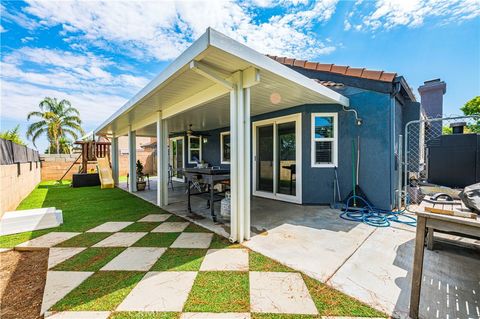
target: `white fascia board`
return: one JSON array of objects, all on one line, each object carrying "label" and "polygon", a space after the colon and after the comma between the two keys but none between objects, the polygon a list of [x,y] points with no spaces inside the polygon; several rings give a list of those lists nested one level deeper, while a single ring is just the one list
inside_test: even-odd
[{"label": "white fascia board", "polygon": [[240,58],[262,69],[264,69],[300,85],[325,97],[333,103],[342,105],[349,106],[349,99],[346,97],[326,87],[278,62],[226,36],[215,30],[209,28],[210,36],[210,45]]},{"label": "white fascia board", "polygon": [[207,31],[170,64],[156,77],[118,110],[113,114],[96,129],[95,128],[95,133],[102,130],[118,117],[132,109],[135,105],[149,96],[154,90],[191,61],[208,48],[209,44],[209,32]]}]

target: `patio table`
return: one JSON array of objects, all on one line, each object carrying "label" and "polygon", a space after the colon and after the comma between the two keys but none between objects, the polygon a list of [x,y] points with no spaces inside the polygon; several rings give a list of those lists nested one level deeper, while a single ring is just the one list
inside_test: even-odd
[{"label": "patio table", "polygon": [[460,235],[480,237],[480,219],[471,219],[460,217],[424,212],[417,212],[417,222],[414,257],[410,303],[410,318],[417,319],[419,314],[419,307],[422,279],[426,232],[428,228],[447,232],[453,232]]},{"label": "patio table", "polygon": [[[230,181],[230,170],[226,169],[200,168],[187,168],[183,170],[183,171],[187,181],[187,189],[188,199],[187,208],[189,213],[192,213],[191,206],[191,196],[194,196],[208,194],[209,196],[208,200],[210,211],[211,216],[213,221],[216,222],[217,220],[216,215],[214,209],[214,202],[219,201],[223,198],[218,196],[220,192],[215,193],[214,186],[219,183],[227,181]],[[191,184],[193,179],[200,179],[209,186],[207,191],[201,191],[193,193],[191,191]]]}]

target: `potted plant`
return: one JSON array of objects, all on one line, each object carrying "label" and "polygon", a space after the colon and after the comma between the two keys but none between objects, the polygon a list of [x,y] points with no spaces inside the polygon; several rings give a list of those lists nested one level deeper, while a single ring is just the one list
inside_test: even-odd
[{"label": "potted plant", "polygon": [[137,187],[137,191],[141,191],[145,190],[146,186],[145,176],[143,172],[143,164],[138,160],[137,160],[136,164],[136,168],[137,182],[136,180]]}]

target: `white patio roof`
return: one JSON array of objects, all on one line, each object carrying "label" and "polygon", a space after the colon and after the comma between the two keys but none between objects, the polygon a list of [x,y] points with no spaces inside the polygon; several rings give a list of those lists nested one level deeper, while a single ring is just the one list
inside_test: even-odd
[{"label": "white patio roof", "polygon": [[[168,119],[169,132],[186,130],[190,123],[194,130],[204,130],[224,127],[229,125],[230,104],[228,83],[232,72],[249,70],[255,74],[258,81],[251,88],[251,116],[257,115],[304,104],[335,104],[349,106],[349,100],[344,96],[244,45],[210,28],[205,33],[145,87],[95,130],[96,135],[125,135],[130,127],[137,132],[137,136],[156,136],[155,123],[158,118],[157,113],[161,111],[163,119]],[[214,78],[209,77],[212,73]]]}]

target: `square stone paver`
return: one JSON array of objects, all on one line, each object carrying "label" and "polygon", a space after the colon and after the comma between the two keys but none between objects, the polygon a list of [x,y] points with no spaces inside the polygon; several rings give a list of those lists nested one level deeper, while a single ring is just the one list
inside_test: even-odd
[{"label": "square stone paver", "polygon": [[147,232],[126,232],[124,233],[115,233],[98,243],[93,246],[94,247],[129,247],[141,238],[147,234]]},{"label": "square stone paver", "polygon": [[173,248],[202,248],[204,249],[209,247],[213,236],[213,234],[209,233],[182,233],[173,243],[170,247]]},{"label": "square stone paver", "polygon": [[102,268],[99,270],[113,270],[136,271],[148,271],[155,263],[166,250],[165,248],[145,247],[129,247]]},{"label": "square stone paver", "polygon": [[193,313],[182,313],[180,317],[180,319],[250,319],[251,317],[250,313],[195,313],[191,312]]},{"label": "square stone paver", "polygon": [[162,222],[169,218],[172,215],[170,214],[150,214],[137,221],[138,222]]},{"label": "square stone paver", "polygon": [[86,232],[117,232],[133,223],[134,222],[107,222],[103,224],[102,224],[91,229]]},{"label": "square stone paver", "polygon": [[130,293],[117,308],[117,311],[173,311],[178,312],[182,311],[185,302],[193,285],[197,272],[148,272],[145,276]]},{"label": "square stone paver", "polygon": [[61,271],[48,271],[47,273],[46,282],[44,290],[43,299],[41,309],[41,315],[71,291],[82,283],[86,279],[94,273],[92,272]]},{"label": "square stone paver", "polygon": [[49,248],[80,234],[81,233],[75,232],[53,232],[46,234],[36,238],[20,244],[15,247],[18,250],[26,250],[38,248]]},{"label": "square stone paver", "polygon": [[251,312],[268,313],[308,314],[318,314],[318,311],[300,274],[298,273],[276,272],[249,272],[250,281],[250,294]]},{"label": "square stone paver", "polygon": [[49,269],[66,260],[86,249],[87,248],[79,247],[72,248],[74,247],[70,248],[50,248],[49,252],[48,263],[48,269]]},{"label": "square stone paver", "polygon": [[46,316],[46,318],[51,319],[108,319],[110,312],[106,311],[65,311],[63,312],[58,312],[50,316]]},{"label": "square stone paver", "polygon": [[152,232],[163,232],[167,233],[176,232],[182,232],[189,224],[189,222],[164,222],[154,229],[153,228]]},{"label": "square stone paver", "polygon": [[209,249],[205,257],[200,268],[201,271],[249,271],[249,257],[247,249]]}]

